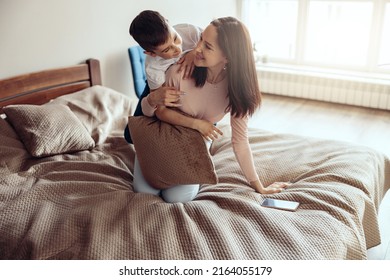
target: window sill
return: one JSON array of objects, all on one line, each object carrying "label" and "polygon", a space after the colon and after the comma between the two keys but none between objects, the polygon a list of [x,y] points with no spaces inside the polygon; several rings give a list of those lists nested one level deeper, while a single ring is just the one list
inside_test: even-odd
[{"label": "window sill", "polygon": [[[335,79],[378,84],[386,85],[390,85],[390,74],[380,73],[373,73],[353,71],[347,71],[335,69],[325,68],[320,68],[305,66],[298,66],[286,64],[272,63],[256,63],[256,68],[259,73],[263,71],[268,72],[302,75],[310,77],[315,77]],[[390,68],[390,65],[387,67]]]}]

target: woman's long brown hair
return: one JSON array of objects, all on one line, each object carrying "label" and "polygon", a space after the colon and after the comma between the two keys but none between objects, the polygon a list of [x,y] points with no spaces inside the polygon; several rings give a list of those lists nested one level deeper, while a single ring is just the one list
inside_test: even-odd
[{"label": "woman's long brown hair", "polygon": [[[246,27],[238,20],[232,17],[223,17],[215,20],[210,23],[217,28],[219,46],[226,57],[228,61],[227,66],[228,89],[229,103],[227,110],[235,117],[251,116],[261,104],[261,95],[258,82],[253,51],[250,35]],[[196,86],[204,86],[207,76],[207,68],[203,68],[199,67],[194,70],[193,74]]]}]

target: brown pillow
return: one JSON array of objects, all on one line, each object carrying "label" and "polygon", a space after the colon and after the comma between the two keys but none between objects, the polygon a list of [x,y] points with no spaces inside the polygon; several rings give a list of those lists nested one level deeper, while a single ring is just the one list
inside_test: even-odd
[{"label": "brown pillow", "polygon": [[40,157],[89,149],[94,147],[95,143],[86,129],[81,122],[67,106],[54,104],[48,104],[44,105],[10,105],[2,108],[7,117],[8,122],[11,124],[18,135],[31,155],[36,157]]},{"label": "brown pillow", "polygon": [[185,127],[172,125],[154,118],[139,116],[136,117],[130,116],[128,120],[128,125],[142,172],[147,182],[152,186],[159,189],[165,189],[172,186],[182,184],[216,184],[218,180],[216,175],[214,166],[204,140],[198,131]]}]

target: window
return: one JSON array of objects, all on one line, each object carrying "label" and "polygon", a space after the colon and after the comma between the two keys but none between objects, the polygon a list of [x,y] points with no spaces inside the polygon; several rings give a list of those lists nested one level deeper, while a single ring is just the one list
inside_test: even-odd
[{"label": "window", "polygon": [[385,67],[389,69],[390,69],[390,3],[387,3],[385,7],[385,12],[383,30],[381,37],[382,38],[380,50],[379,66],[381,67]]},{"label": "window", "polygon": [[304,61],[323,64],[346,66],[364,66],[367,60],[368,46],[370,36],[370,26],[372,11],[372,3],[367,2],[323,1],[312,1],[308,8],[307,35],[305,45],[306,49],[304,57]]},{"label": "window", "polygon": [[326,0],[242,0],[242,20],[249,28],[257,54],[264,62],[268,62],[332,68],[369,72],[390,72],[390,0]]},{"label": "window", "polygon": [[294,59],[297,28],[298,6],[297,1],[246,1],[247,9],[244,9],[247,13],[245,17],[247,20],[246,24],[250,28],[252,39],[254,42],[256,48],[262,55],[276,57],[283,59]]}]

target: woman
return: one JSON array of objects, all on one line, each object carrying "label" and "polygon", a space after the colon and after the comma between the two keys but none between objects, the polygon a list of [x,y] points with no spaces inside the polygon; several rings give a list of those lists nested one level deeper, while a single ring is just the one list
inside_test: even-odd
[{"label": "woman", "polygon": [[166,73],[166,86],[172,86],[185,93],[180,100],[180,110],[188,115],[185,115],[155,102],[156,98],[152,95],[141,101],[144,114],[150,116],[154,114],[161,120],[176,125],[181,125],[198,130],[206,140],[216,140],[222,133],[214,124],[222,119],[226,113],[230,113],[231,118],[232,138],[233,149],[237,160],[250,186],[260,193],[265,194],[278,193],[290,183],[276,182],[267,187],[263,186],[256,172],[247,134],[247,127],[248,119],[259,107],[261,103],[261,96],[258,84],[252,46],[249,33],[245,26],[235,18],[226,17],[217,19],[211,22],[204,31],[196,48],[196,55],[194,63],[196,67],[193,72],[192,79],[184,79],[177,69],[177,65],[172,66]]}]

